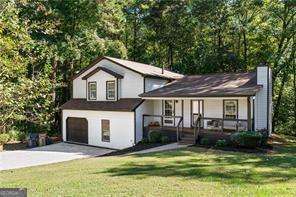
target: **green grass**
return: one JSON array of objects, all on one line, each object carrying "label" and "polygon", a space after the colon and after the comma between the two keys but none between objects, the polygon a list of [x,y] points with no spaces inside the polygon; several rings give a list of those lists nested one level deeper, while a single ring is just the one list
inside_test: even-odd
[{"label": "green grass", "polygon": [[296,196],[296,149],[295,142],[287,145],[278,147],[273,153],[267,154],[250,154],[219,151],[193,147],[180,150],[130,156],[124,156],[84,159],[43,166],[34,167],[15,170],[4,171],[0,173],[1,187],[24,187],[28,188],[29,196],[119,196],[194,196],[236,196]]}]

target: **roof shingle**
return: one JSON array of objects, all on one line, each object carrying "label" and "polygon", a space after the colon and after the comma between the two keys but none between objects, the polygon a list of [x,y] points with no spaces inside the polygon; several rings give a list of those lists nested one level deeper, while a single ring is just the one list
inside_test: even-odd
[{"label": "roof shingle", "polygon": [[82,110],[86,110],[105,111],[124,111],[128,112],[133,111],[144,101],[140,98],[123,98],[116,101],[88,101],[85,99],[72,99],[67,102],[60,107],[61,109]]},{"label": "roof shingle", "polygon": [[104,57],[98,58],[92,62],[89,66],[83,69],[73,77],[73,79],[77,78],[87,70],[95,65],[99,62],[104,59],[108,60],[114,63],[133,71],[138,73],[144,76],[150,77],[154,77],[166,79],[179,79],[183,77],[183,75],[170,71],[166,70],[165,69],[163,74],[162,72],[162,68],[146,64],[136,62],[127,60],[124,60],[116,58],[106,56],[102,56]]},{"label": "roof shingle", "polygon": [[161,88],[144,93],[138,96],[145,98],[146,97],[218,97],[241,96],[251,96],[256,94],[256,92],[263,86],[257,85],[256,72],[250,73],[229,73],[217,74],[203,75],[187,76],[181,79],[168,84]]},{"label": "roof shingle", "polygon": [[85,80],[92,76],[96,73],[100,71],[101,70],[117,78],[123,78],[123,76],[111,70],[104,67],[98,67],[92,71],[83,77],[82,76],[82,80]]}]

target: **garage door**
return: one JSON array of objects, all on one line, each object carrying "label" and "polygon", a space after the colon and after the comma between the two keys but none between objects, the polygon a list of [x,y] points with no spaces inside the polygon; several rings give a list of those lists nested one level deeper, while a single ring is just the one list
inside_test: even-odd
[{"label": "garage door", "polygon": [[68,117],[66,121],[67,142],[68,141],[70,141],[75,142],[88,144],[88,123],[86,119],[84,118]]}]

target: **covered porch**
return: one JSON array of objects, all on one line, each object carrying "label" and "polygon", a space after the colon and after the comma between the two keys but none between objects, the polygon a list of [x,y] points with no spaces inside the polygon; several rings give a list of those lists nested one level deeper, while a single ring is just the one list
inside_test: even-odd
[{"label": "covered porch", "polygon": [[243,130],[254,130],[254,115],[253,111],[254,101],[254,97],[208,97],[206,98],[196,98],[192,99],[186,98],[156,99],[150,99],[145,101],[149,107],[149,112],[143,115],[143,137],[147,139],[149,131],[156,130],[166,134],[172,141],[184,141],[190,143],[194,143],[198,137],[210,135],[217,138],[228,138],[232,132]]},{"label": "covered porch", "polygon": [[258,108],[263,109],[265,105],[265,98],[266,92],[262,92],[263,85],[256,83],[260,80],[259,76],[263,78],[265,75],[258,72],[234,73],[223,73],[204,75],[187,76],[157,89],[141,94],[142,99],[145,99],[149,106],[149,111],[143,115],[143,129],[158,126],[164,130],[169,127],[176,127],[176,140],[179,141],[183,138],[187,139],[190,135],[183,134],[185,130],[190,131],[194,142],[201,132],[229,133],[242,130],[251,130],[258,129],[258,122],[265,122],[266,118],[257,116],[259,113]]}]

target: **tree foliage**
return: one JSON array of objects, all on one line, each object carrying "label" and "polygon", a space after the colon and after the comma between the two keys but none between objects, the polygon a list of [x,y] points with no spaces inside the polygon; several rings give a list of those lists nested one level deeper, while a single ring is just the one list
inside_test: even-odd
[{"label": "tree foliage", "polygon": [[273,77],[274,89],[273,93],[274,109],[274,116],[273,120],[276,131],[295,135],[296,121],[295,42],[295,24],[296,7],[295,2],[291,0],[280,1],[272,0],[223,0],[219,1],[211,0],[161,0],[157,1],[135,0],[122,1],[116,0],[16,0],[1,0],[0,9],[0,87],[1,131],[16,127],[24,131],[55,131],[59,129],[60,121],[58,107],[71,97],[71,86],[70,79],[77,71],[86,66],[97,56],[108,55],[166,67],[185,74],[197,74],[217,72],[229,72],[250,71],[255,69],[257,65],[263,62],[268,64],[273,70]]}]

